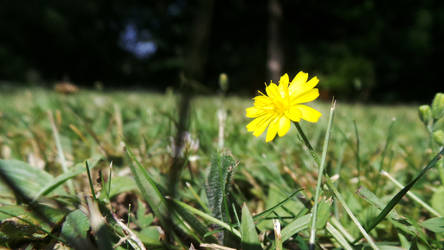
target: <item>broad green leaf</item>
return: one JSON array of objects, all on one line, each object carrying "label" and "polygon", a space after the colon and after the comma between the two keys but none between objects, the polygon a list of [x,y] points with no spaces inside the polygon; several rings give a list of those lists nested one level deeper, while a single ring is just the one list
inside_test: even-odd
[{"label": "broad green leaf", "polygon": [[437,218],[432,218],[425,221],[420,224],[430,231],[437,233],[443,233],[444,231],[444,217],[435,217]]},{"label": "broad green leaf", "polygon": [[[24,194],[32,198],[36,196],[42,188],[46,187],[47,183],[52,183],[54,179],[51,175],[43,170],[33,167],[24,162],[16,160],[0,160],[0,170],[9,177],[11,181],[24,192]],[[12,191],[2,182],[0,182],[0,193],[4,196],[13,196]],[[64,192],[61,188],[55,193],[59,194],[63,194]]]},{"label": "broad green leaf", "polygon": [[[85,170],[84,163],[79,163],[74,166],[74,167],[70,168],[68,172],[60,175],[55,178],[54,178],[48,183],[35,195],[34,200],[38,200],[41,196],[44,196],[49,194],[55,190],[60,186],[70,179],[84,172],[85,172]],[[93,162],[89,165],[91,169],[97,166],[98,160],[93,160]]]},{"label": "broad green leaf", "polygon": [[[0,206],[0,221],[2,221],[0,228],[4,233],[12,232],[11,230],[23,230],[27,231],[26,228],[29,228],[29,232],[33,231],[38,232],[41,228],[40,234],[45,235],[45,232],[49,232],[53,229],[50,225],[46,224],[44,220],[38,217],[31,211],[26,208],[22,206],[14,205],[9,205],[5,206]],[[53,225],[51,226],[56,226],[63,218],[65,214],[63,211],[46,206],[41,205],[40,210],[50,221]],[[6,220],[12,223],[4,223]]]},{"label": "broad green leaf", "polygon": [[[112,177],[110,194],[110,198],[111,198],[118,194],[130,191],[137,190],[138,188],[136,182],[134,182],[134,179],[128,176],[115,176],[117,177]],[[106,194],[105,192],[102,192],[100,198],[104,198]]]},{"label": "broad green leaf", "polygon": [[158,229],[157,226],[152,226],[144,228],[139,232],[135,231],[135,233],[144,244],[151,245],[158,245],[160,246],[162,244],[160,240],[160,234]]},{"label": "broad green leaf", "polygon": [[136,219],[135,223],[141,228],[144,228],[150,226],[154,220],[154,217],[152,213],[146,214],[145,213],[147,209],[141,201],[138,201],[138,207],[136,213]]},{"label": "broad green leaf", "polygon": [[444,214],[444,186],[442,186],[438,188],[434,193],[431,200],[431,206],[441,214]]},{"label": "broad green leaf", "polygon": [[281,232],[282,240],[284,242],[297,233],[308,228],[308,226],[311,220],[311,214],[307,214],[296,219],[283,228]]},{"label": "broad green leaf", "polygon": [[324,200],[319,203],[317,215],[316,226],[317,229],[323,229],[325,226],[330,216],[330,212],[331,204],[327,201]]},{"label": "broad green leaf", "polygon": [[253,250],[262,249],[259,240],[258,235],[256,231],[256,227],[249,211],[245,203],[242,208],[241,229],[241,239],[242,249],[245,250]]},{"label": "broad green leaf", "polygon": [[79,238],[85,238],[87,237],[87,233],[90,228],[89,220],[87,216],[79,209],[78,209],[68,214],[68,215],[65,220],[62,227],[62,231],[61,232],[63,236],[74,239]]}]

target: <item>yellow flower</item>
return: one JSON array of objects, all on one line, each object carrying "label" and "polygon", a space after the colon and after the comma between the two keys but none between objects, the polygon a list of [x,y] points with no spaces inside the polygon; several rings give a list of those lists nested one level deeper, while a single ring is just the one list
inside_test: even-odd
[{"label": "yellow flower", "polygon": [[285,73],[280,79],[279,86],[272,82],[266,88],[266,95],[259,91],[261,95],[254,97],[254,106],[246,109],[246,116],[249,118],[256,118],[246,126],[248,132],[253,132],[253,136],[259,137],[265,130],[268,127],[266,138],[266,142],[272,141],[277,134],[281,137],[285,135],[289,130],[291,125],[291,121],[298,122],[302,119],[311,122],[317,122],[322,114],[318,111],[310,107],[302,104],[315,100],[319,95],[319,90],[315,87],[319,81],[316,76],[307,81],[309,75],[301,71],[294,78],[290,83],[289,78]]}]

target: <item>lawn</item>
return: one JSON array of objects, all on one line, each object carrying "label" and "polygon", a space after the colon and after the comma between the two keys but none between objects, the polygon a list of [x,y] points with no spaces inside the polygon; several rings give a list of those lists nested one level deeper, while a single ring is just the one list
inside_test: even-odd
[{"label": "lawn", "polygon": [[[73,247],[77,248],[164,249],[204,248],[223,249],[308,249],[311,230],[311,214],[316,211],[315,248],[370,249],[444,249],[444,166],[443,161],[432,161],[441,151],[418,116],[418,105],[361,105],[337,100],[334,111],[334,119],[330,127],[328,148],[325,144],[331,103],[315,101],[313,105],[323,114],[318,123],[300,122],[314,150],[310,152],[293,124],[287,135],[266,144],[264,135],[255,138],[245,127],[251,120],[245,117],[245,108],[252,106],[252,100],[244,97],[194,96],[189,107],[181,116],[180,95],[171,91],[164,94],[135,91],[107,92],[84,90],[72,95],[65,95],[49,90],[33,88],[29,89],[13,89],[0,93],[0,168],[3,180],[0,185],[0,245],[13,248]],[[319,167],[315,157],[323,163],[326,174],[320,187],[320,198],[313,209]],[[183,141],[175,135],[183,130]],[[402,186],[410,184],[402,193]],[[420,172],[427,165],[427,171]]]}]

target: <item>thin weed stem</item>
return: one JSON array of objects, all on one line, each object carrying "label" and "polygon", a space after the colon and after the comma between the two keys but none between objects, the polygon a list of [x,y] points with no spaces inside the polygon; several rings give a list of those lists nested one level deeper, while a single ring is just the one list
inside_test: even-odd
[{"label": "thin weed stem", "polygon": [[325,166],[325,161],[328,148],[328,145],[331,132],[331,128],[333,120],[335,107],[335,102],[333,99],[332,105],[330,111],[329,119],[322,152],[321,160],[320,163],[316,153],[313,148],[310,144],[305,134],[299,124],[295,123],[297,128],[307,147],[311,151],[312,155],[316,162],[319,167],[318,178],[315,192],[313,212],[312,213],[311,226],[309,243],[310,249],[315,249],[316,227],[316,221],[318,206],[318,202],[320,194],[321,188],[322,178]]}]

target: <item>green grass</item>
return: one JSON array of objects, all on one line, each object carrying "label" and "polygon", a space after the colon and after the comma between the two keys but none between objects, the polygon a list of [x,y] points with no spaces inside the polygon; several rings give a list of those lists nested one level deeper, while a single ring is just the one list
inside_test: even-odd
[{"label": "green grass", "polygon": [[[309,247],[311,222],[315,223],[315,247],[354,249],[375,247],[382,249],[430,249],[444,248],[444,222],[437,214],[444,215],[444,186],[439,173],[444,161],[432,162],[440,147],[430,139],[429,133],[418,117],[417,106],[389,106],[348,104],[337,101],[328,147],[324,145],[329,117],[330,104],[318,102],[312,104],[324,114],[318,124],[300,123],[317,155],[323,153],[324,179],[318,190],[320,197],[313,212],[318,166],[294,126],[286,136],[266,144],[264,135],[257,139],[244,128],[249,121],[245,116],[245,108],[252,105],[252,100],[238,97],[198,96],[193,99],[186,126],[187,138],[183,150],[174,156],[178,119],[178,96],[173,93],[159,94],[136,92],[111,92],[81,91],[77,95],[65,96],[47,89],[15,89],[0,94],[0,171],[19,188],[13,192],[4,181],[0,186],[0,245],[13,248],[28,247],[40,248],[62,244],[77,248],[108,248],[113,246],[122,249],[164,248],[179,249],[202,245],[250,249],[271,248],[305,249]],[[220,109],[226,110],[223,150],[218,148],[219,119],[217,114]],[[180,169],[179,179],[171,186],[171,165]],[[407,188],[401,189],[398,184],[388,178],[385,172]],[[273,227],[273,219],[279,220],[281,231]],[[312,212],[317,215],[315,220],[310,219]],[[85,167],[88,160],[90,176]],[[365,239],[361,230],[367,230]]]}]

